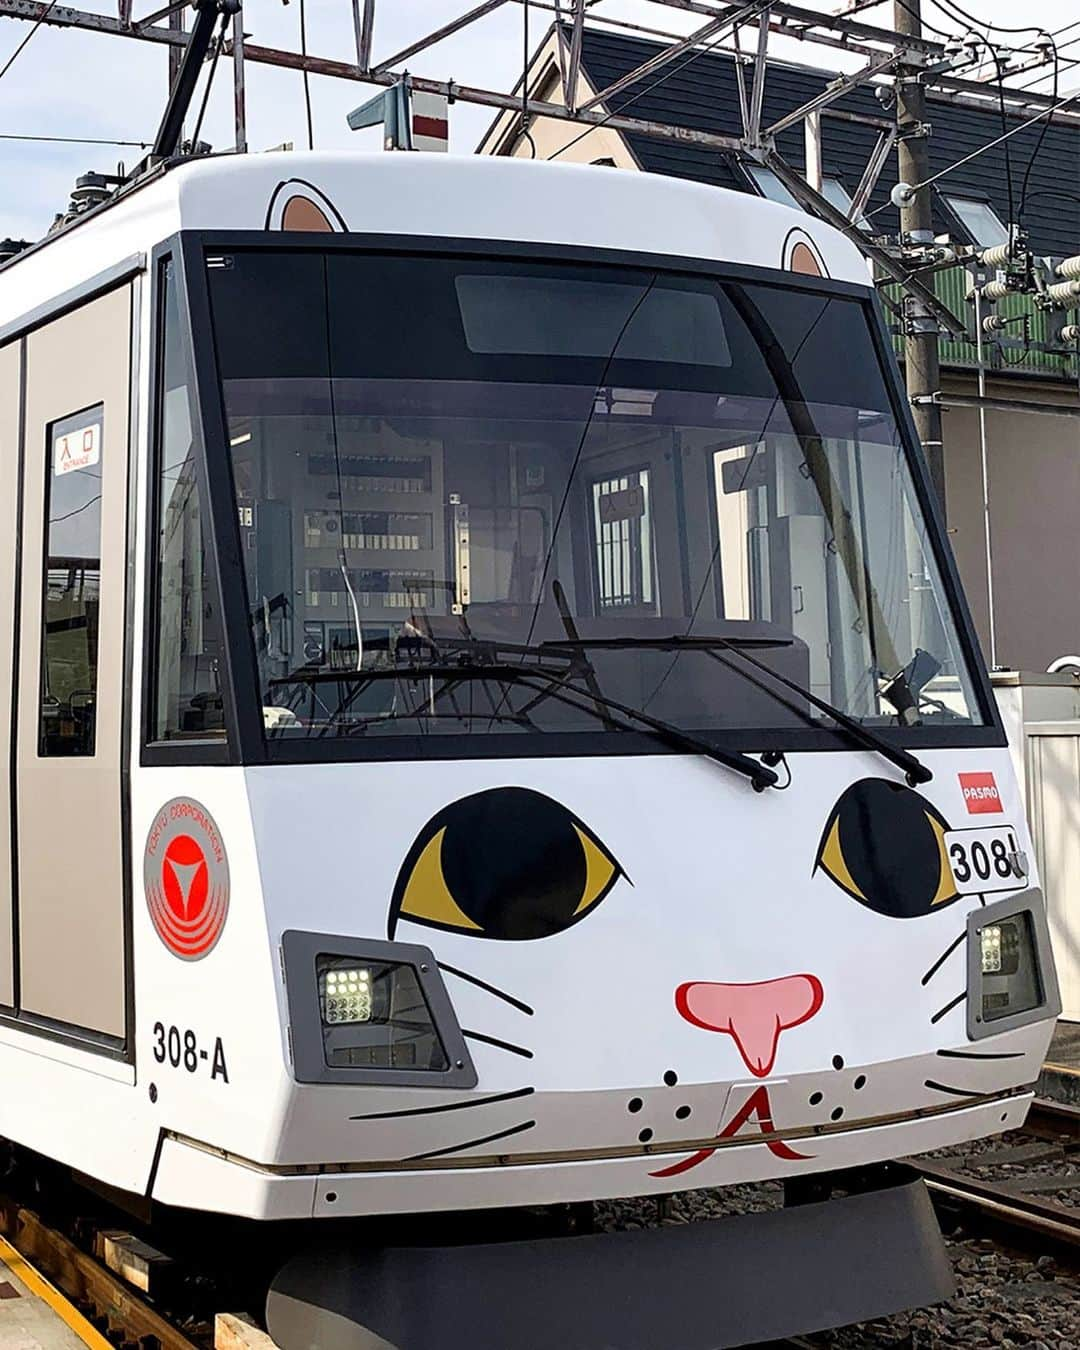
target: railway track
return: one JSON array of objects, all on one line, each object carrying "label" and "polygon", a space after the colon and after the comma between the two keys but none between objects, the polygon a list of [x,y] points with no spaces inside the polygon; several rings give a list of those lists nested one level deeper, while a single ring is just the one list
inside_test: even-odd
[{"label": "railway track", "polygon": [[[1075,1166],[1062,1176],[1023,1175],[1003,1181],[978,1178],[956,1167],[917,1158],[910,1163],[926,1180],[937,1209],[950,1216],[961,1216],[970,1224],[991,1228],[997,1236],[1014,1238],[1027,1247],[1033,1244],[1080,1261],[1080,1206],[1074,1207],[1043,1197],[1046,1191],[1080,1188],[1080,1171]],[[1040,1099],[1034,1103],[1021,1133],[1038,1141],[1033,1145],[1017,1145],[972,1156],[968,1165],[984,1168],[1007,1163],[1041,1162],[1053,1159],[1067,1160],[1074,1157],[1080,1162],[1080,1108]]]}]

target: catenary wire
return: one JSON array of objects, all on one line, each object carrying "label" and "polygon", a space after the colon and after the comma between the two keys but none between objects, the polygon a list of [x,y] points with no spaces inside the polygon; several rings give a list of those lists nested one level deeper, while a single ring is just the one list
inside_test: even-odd
[{"label": "catenary wire", "polygon": [[[1018,210],[1015,220],[1018,225],[1022,225],[1026,205],[1028,198],[1028,190],[1032,171],[1042,151],[1044,143],[1052,122],[1052,112],[1045,120],[1033,150],[1029,158],[1022,182]],[[1060,56],[1056,41],[1050,37],[1053,55],[1053,71],[1052,98],[1055,102],[1059,96],[1060,74]]]},{"label": "catenary wire", "polygon": [[[305,104],[309,151],[314,151],[313,123],[309,72],[305,64],[302,75]],[[305,59],[307,56],[306,15],[306,0],[299,0],[299,19],[301,54]]]},{"label": "catenary wire", "polygon": [[529,143],[532,159],[537,159],[537,147],[529,128],[528,99],[528,73],[530,61],[530,17],[529,0],[523,0],[523,43],[522,78],[521,137]]},{"label": "catenary wire", "polygon": [[[996,71],[998,88],[1001,130],[1004,135],[1008,130],[1008,122],[1005,105],[1005,92],[1003,63],[996,49],[988,43],[988,49]],[[1004,144],[1007,193],[1010,225],[1017,220],[1012,167],[1011,146],[1006,138]]]},{"label": "catenary wire", "polygon": [[7,141],[71,144],[83,144],[128,147],[144,149],[151,148],[151,143],[131,140],[24,134],[20,133],[0,133],[0,140]]},{"label": "catenary wire", "polygon": [[[1080,100],[1080,90],[1077,90],[1054,103],[1031,118],[1013,128],[1003,135],[981,146],[976,150],[947,166],[920,183],[911,186],[916,190],[929,186],[943,177],[975,159],[1018,133],[1036,124],[1044,118]],[[867,214],[868,219],[893,206],[890,200]]]},{"label": "catenary wire", "polygon": [[0,70],[0,80],[4,77],[45,21],[55,6],[58,0],[50,0],[49,4],[34,23],[29,32],[19,44]]}]

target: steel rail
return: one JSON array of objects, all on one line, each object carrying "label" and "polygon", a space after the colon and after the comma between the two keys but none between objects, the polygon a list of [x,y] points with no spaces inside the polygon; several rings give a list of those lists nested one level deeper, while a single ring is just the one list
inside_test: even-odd
[{"label": "steel rail", "polygon": [[990,1219],[1007,1227],[1072,1247],[1080,1248],[1080,1211],[1071,1211],[1064,1206],[1007,1190],[993,1183],[972,1178],[950,1169],[916,1159],[911,1164],[926,1181],[932,1196],[939,1198],[955,1208]]}]

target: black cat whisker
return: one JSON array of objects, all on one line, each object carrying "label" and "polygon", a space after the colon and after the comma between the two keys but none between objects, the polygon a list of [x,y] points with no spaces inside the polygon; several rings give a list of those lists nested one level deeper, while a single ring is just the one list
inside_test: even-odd
[{"label": "black cat whisker", "polygon": [[452,975],[480,988],[507,1003],[526,1015],[534,1016],[534,1009],[523,1001],[504,991],[484,980],[461,969],[438,961],[439,970],[444,973]]},{"label": "black cat whisker", "polygon": [[528,1059],[533,1058],[533,1051],[525,1047],[482,1033],[462,1028],[462,1034],[465,1038],[477,1041]]},{"label": "black cat whisker", "polygon": [[348,1118],[353,1121],[367,1121],[385,1119],[393,1119],[446,1113],[496,1104],[519,1099],[533,1094],[536,1090],[531,1085],[514,1091],[478,1098],[474,1098],[436,1105],[355,1115]]},{"label": "black cat whisker", "polygon": [[536,1121],[530,1120],[504,1130],[485,1136],[472,1139],[453,1145],[412,1155],[402,1161],[413,1162],[431,1159],[477,1147],[522,1133],[535,1127]]},{"label": "black cat whisker", "polygon": [[935,1024],[967,998],[967,991],[964,990],[935,1013],[930,1020],[931,1024]]},{"label": "black cat whisker", "polygon": [[984,1094],[977,1089],[958,1087],[939,1083],[933,1080],[927,1079],[924,1086],[932,1090],[949,1095],[974,1098]]},{"label": "black cat whisker", "polygon": [[967,1060],[1002,1060],[1018,1058],[1025,1058],[1028,1052],[1019,1051],[1015,1052],[980,1052],[946,1049],[940,1049],[935,1052],[939,1057]]},{"label": "black cat whisker", "polygon": [[936,960],[922,978],[921,983],[925,987],[933,977],[940,969],[948,958],[964,943],[966,936],[966,930],[960,933],[955,939]]}]

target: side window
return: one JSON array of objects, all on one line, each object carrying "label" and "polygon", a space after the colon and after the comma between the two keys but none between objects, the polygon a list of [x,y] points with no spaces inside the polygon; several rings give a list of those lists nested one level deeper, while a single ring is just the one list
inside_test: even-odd
[{"label": "side window", "polygon": [[207,557],[209,524],[195,460],[186,370],[181,339],[179,304],[171,260],[162,269],[158,387],[158,433],[155,519],[157,527],[156,572],[156,671],[150,730],[153,741],[225,737],[220,678],[220,620]]},{"label": "side window", "polygon": [[38,747],[41,757],[93,756],[95,746],[99,604],[101,573],[101,483],[104,425],[102,404],[52,423],[47,432],[45,583],[43,589],[43,655]]}]

